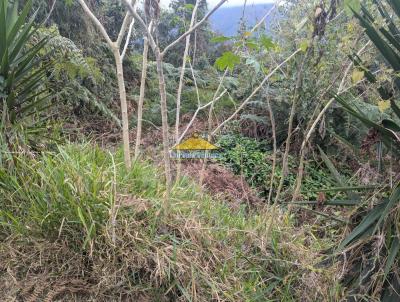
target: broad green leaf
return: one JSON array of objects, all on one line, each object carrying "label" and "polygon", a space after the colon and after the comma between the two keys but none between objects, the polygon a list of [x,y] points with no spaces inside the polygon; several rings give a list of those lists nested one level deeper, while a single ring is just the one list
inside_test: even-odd
[{"label": "broad green leaf", "polygon": [[271,38],[265,35],[262,35],[260,39],[260,42],[264,49],[267,50],[272,49],[276,47],[276,45],[272,40]]},{"label": "broad green leaf", "polygon": [[392,8],[398,17],[400,17],[400,4],[398,0],[388,0],[389,4]]},{"label": "broad green leaf", "polygon": [[[353,206],[358,205],[360,204],[360,200],[328,200],[324,202],[324,205],[329,206]],[[305,200],[307,201],[300,201],[292,202],[292,204],[314,205],[321,203],[318,201],[311,201]]]},{"label": "broad green leaf", "polygon": [[299,47],[301,50],[301,51],[306,52],[309,46],[309,44],[307,40],[303,40],[302,42],[301,40]]},{"label": "broad green leaf", "polygon": [[77,213],[81,223],[83,224],[86,230],[88,229],[87,226],[85,218],[82,211],[81,207],[78,207],[77,209]]},{"label": "broad green leaf", "polygon": [[232,39],[232,37],[220,36],[216,36],[218,37],[213,37],[211,40],[212,43],[221,43]]},{"label": "broad green leaf", "polygon": [[252,33],[247,31],[248,32],[244,32],[243,35],[245,37],[249,37],[253,34]]},{"label": "broad green leaf", "polygon": [[8,41],[13,41],[15,38],[17,34],[22,28],[31,9],[32,5],[32,1],[30,0],[29,0],[24,7],[20,15],[14,24],[7,37]]},{"label": "broad green leaf", "polygon": [[222,71],[226,69],[227,68],[231,70],[232,71],[235,65],[239,64],[240,62],[240,57],[229,51],[224,53],[223,53],[221,57],[220,57],[216,60],[215,64],[218,69]]},{"label": "broad green leaf", "polygon": [[[321,155],[321,157],[333,177],[342,188],[346,185],[344,180],[342,176],[336,168],[332,162],[322,149],[321,149],[319,145],[317,145]],[[355,200],[359,200],[359,195],[351,191],[349,191],[346,193],[349,199]]]},{"label": "broad green leaf", "polygon": [[320,188],[311,190],[307,190],[307,192],[339,192],[344,191],[342,192],[357,190],[373,190],[378,188],[381,186],[375,185],[367,185],[365,186],[351,186],[339,187],[335,187],[323,189]]},{"label": "broad green leaf", "polygon": [[[399,302],[400,284],[400,280],[398,275],[395,271],[392,275],[391,273],[386,280],[388,281],[383,284],[382,289],[383,292],[379,301],[382,302]],[[399,0],[395,0],[393,1],[397,1]]]},{"label": "broad green leaf", "polygon": [[254,50],[259,48],[259,47],[258,43],[253,40],[248,40],[247,42],[246,40],[246,44],[245,42],[247,48]]},{"label": "broad green leaf", "polygon": [[390,100],[382,100],[378,101],[378,107],[379,111],[383,113],[385,111],[390,108]]},{"label": "broad green leaf", "polygon": [[346,139],[339,135],[333,132],[332,133],[333,137],[337,139],[335,140],[339,140],[337,141],[342,144],[348,148],[357,156],[359,153],[359,149],[352,143]]},{"label": "broad green leaf", "polygon": [[345,247],[351,243],[356,239],[365,235],[370,234],[373,229],[374,225],[382,214],[387,203],[387,201],[385,202],[380,204],[376,206],[369,212],[355,229],[344,239],[340,245],[339,244],[338,250],[342,250]]},{"label": "broad green leaf", "polygon": [[320,216],[322,216],[326,218],[334,220],[338,222],[340,222],[346,224],[347,222],[347,221],[342,219],[338,217],[336,217],[331,214],[329,214],[318,211],[308,208],[297,205],[295,204],[297,203],[291,203],[291,205],[295,205],[302,209],[306,210]]},{"label": "broad green leaf", "polygon": [[391,107],[393,111],[397,116],[400,120],[400,109],[399,107],[393,99],[390,100],[391,104]]},{"label": "broad green leaf", "polygon": [[352,72],[351,80],[352,79],[353,84],[357,83],[363,79],[364,75],[364,71],[363,71],[356,69]]},{"label": "broad green leaf", "polygon": [[348,16],[352,16],[353,14],[353,12],[359,13],[361,9],[361,5],[360,0],[344,0],[344,6],[346,13]]},{"label": "broad green leaf", "polygon": [[193,10],[194,9],[194,5],[192,4],[187,4],[183,7],[185,7],[185,9],[189,10]]},{"label": "broad green leaf", "polygon": [[6,16],[7,18],[7,12],[6,1],[1,0],[0,3],[0,42],[1,40],[0,47],[0,65],[3,58],[7,48],[6,42],[7,40],[7,21]]},{"label": "broad green leaf", "polygon": [[348,102],[338,95],[334,95],[335,100],[339,102],[343,107],[345,110],[358,119],[368,127],[372,127],[377,130],[380,134],[382,138],[383,143],[389,148],[395,147],[396,149],[393,151],[397,152],[397,148],[399,153],[400,153],[400,149],[395,143],[393,146],[393,140],[397,140],[397,138],[392,131],[391,131],[387,129],[381,125],[376,123],[364,115],[362,112],[354,110],[348,103]]},{"label": "broad green leaf", "polygon": [[395,123],[394,121],[386,119],[382,120],[382,125],[386,128],[396,132],[400,132],[400,125]]},{"label": "broad green leaf", "polygon": [[256,72],[256,73],[260,72],[261,68],[260,64],[257,60],[252,57],[250,57],[246,59],[246,65],[249,65],[253,67]]},{"label": "broad green leaf", "polygon": [[332,162],[322,149],[321,149],[319,145],[317,145],[318,148],[322,159],[329,170],[333,177],[338,183],[340,186],[344,186],[345,184],[343,179],[339,172],[337,170]]},{"label": "broad green leaf", "polygon": [[381,224],[385,220],[387,215],[400,203],[400,182],[399,182],[391,193],[391,195],[389,198],[389,200],[383,212],[379,218],[379,220],[374,229],[374,233],[378,228]]},{"label": "broad green leaf", "polygon": [[[369,19],[366,18],[354,11],[354,15],[360,22],[361,26],[365,28],[365,32],[384,57],[390,64],[392,68],[396,71],[400,71],[400,57],[392,48],[385,39],[383,39]],[[364,15],[368,14],[368,12],[364,7],[363,10]],[[398,84],[396,80],[396,84],[400,87],[400,83]]]},{"label": "broad green leaf", "polygon": [[[385,20],[388,26],[389,32],[385,33],[386,30],[382,27],[381,29],[380,27],[381,32],[392,42],[390,43],[397,44],[396,48],[400,50],[400,46],[396,38],[400,35],[400,31],[399,30],[396,26],[394,21],[390,16],[390,15],[385,7],[382,3],[375,1],[375,3],[381,15]],[[399,6],[400,2],[399,2],[394,6]],[[389,33],[391,37],[388,36]]]}]

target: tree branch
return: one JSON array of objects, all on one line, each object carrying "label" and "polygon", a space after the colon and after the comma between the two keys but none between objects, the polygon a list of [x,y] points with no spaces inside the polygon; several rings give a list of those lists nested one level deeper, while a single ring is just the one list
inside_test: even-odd
[{"label": "tree branch", "polygon": [[[335,98],[331,98],[325,106],[318,115],[317,117],[310,128],[304,139],[302,144],[301,149],[304,149],[306,144],[311,136],[311,135],[315,129],[317,124],[327,110],[333,102]],[[350,88],[355,86],[358,82],[346,89],[343,88],[345,81],[346,77],[350,70],[352,66],[352,62],[351,61],[347,67],[341,82],[339,86],[338,91],[337,93],[340,94],[346,91]],[[357,53],[358,55],[361,54],[370,43],[369,40]]]},{"label": "tree branch", "polygon": [[83,9],[89,17],[93,22],[104,38],[107,42],[111,48],[114,48],[115,46],[114,42],[111,40],[106,30],[95,15],[94,15],[90,9],[86,4],[84,0],[78,0],[78,1]]},{"label": "tree branch", "polygon": [[[123,2],[127,7],[129,11],[132,15],[139,23],[142,27],[146,34],[149,40],[150,47],[152,48],[154,52],[159,52],[158,48],[155,42],[154,38],[151,33],[150,30],[144,21],[136,11],[132,5],[127,1],[129,0],[122,0]],[[83,1],[81,0],[80,0],[78,1]]]},{"label": "tree branch", "polygon": [[127,28],[130,23],[131,15],[129,12],[127,12],[124,17],[123,22],[120,29],[116,42],[119,48],[121,44]]},{"label": "tree branch", "polygon": [[133,28],[135,19],[133,18],[132,18],[128,31],[126,38],[125,44],[122,51],[121,56],[122,60],[123,59],[126,53],[127,49],[129,45],[130,39],[132,35]]},{"label": "tree branch", "polygon": [[[317,116],[315,120],[307,130],[306,129],[307,133],[304,138],[300,149],[299,164],[295,188],[292,197],[292,202],[296,200],[299,196],[303,178],[304,170],[304,161],[306,150],[306,146],[319,121],[321,120],[325,113],[328,109],[333,103],[335,99],[332,97],[323,108]],[[346,91],[352,87],[358,84],[359,82],[345,89],[344,88],[345,81],[347,78],[347,76],[350,71],[353,64],[351,61],[347,66],[343,75],[341,82],[337,91],[338,95]],[[370,42],[369,40],[357,53],[359,56],[366,48]],[[330,89],[328,88],[326,92]]]},{"label": "tree branch", "polygon": [[278,0],[270,9],[260,20],[250,31],[250,32],[254,32],[264,21],[265,23],[266,18],[271,14],[282,1],[283,0]]},{"label": "tree branch", "polygon": [[190,128],[194,121],[197,116],[198,113],[202,110],[213,104],[223,97],[227,91],[227,89],[225,89],[218,97],[208,103],[199,107],[198,107],[189,123],[188,124],[186,128],[178,139],[177,144],[183,139],[187,132]]},{"label": "tree branch", "polygon": [[56,1],[58,0],[53,0],[53,2],[49,12],[44,22],[43,23],[45,26],[46,24],[50,18],[52,14],[55,7]]},{"label": "tree branch", "polygon": [[[177,142],[179,139],[179,133],[180,115],[180,111],[181,97],[183,86],[183,82],[186,65],[186,61],[188,56],[190,44],[190,35],[188,35],[187,37],[186,35],[185,47],[183,56],[181,69],[179,81],[177,94],[176,105],[176,111],[175,132],[175,136]],[[196,3],[192,13],[189,29],[193,27],[195,21],[196,15],[200,0],[196,0]]]},{"label": "tree branch", "polygon": [[[161,55],[164,56],[168,50],[169,50],[177,44],[183,39],[187,36],[189,35],[198,28],[206,21],[207,21],[210,16],[221,6],[228,0],[221,0],[215,7],[204,16],[202,20],[201,20],[197,23],[191,28],[179,37],[174,41],[167,46],[165,48],[162,52]],[[123,0],[124,2],[128,0]]]},{"label": "tree branch", "polygon": [[277,66],[267,75],[265,77],[263,80],[253,91],[247,98],[238,108],[230,117],[222,122],[212,133],[212,135],[216,135],[214,134],[220,129],[228,122],[234,118],[247,104],[251,99],[263,86],[275,72],[279,69],[289,61],[298,53],[302,50],[298,49],[289,56],[282,62]]}]

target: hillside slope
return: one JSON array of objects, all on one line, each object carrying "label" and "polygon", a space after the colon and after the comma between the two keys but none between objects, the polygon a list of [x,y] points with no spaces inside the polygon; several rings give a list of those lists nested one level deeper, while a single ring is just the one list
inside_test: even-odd
[{"label": "hillside slope", "polygon": [[[235,34],[239,28],[240,21],[242,17],[243,13],[243,6],[234,6],[232,7],[223,7],[216,11],[211,17],[211,25],[214,31],[227,36],[230,36]],[[246,7],[244,14],[244,18],[248,26],[251,26],[257,23],[263,16],[274,4],[260,4],[258,5],[253,5]],[[272,17],[267,20],[267,29],[271,23]]]}]

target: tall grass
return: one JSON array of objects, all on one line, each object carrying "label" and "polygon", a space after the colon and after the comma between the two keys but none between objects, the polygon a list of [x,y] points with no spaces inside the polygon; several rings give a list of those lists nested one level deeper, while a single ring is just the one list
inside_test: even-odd
[{"label": "tall grass", "polygon": [[[311,227],[295,227],[291,217],[270,208],[253,210],[244,206],[234,210],[224,202],[211,198],[187,179],[181,179],[173,190],[170,212],[164,214],[162,204],[164,190],[158,170],[145,162],[137,162],[129,172],[124,168],[122,154],[112,154],[92,145],[66,145],[58,148],[57,152],[47,152],[36,156],[14,155],[15,168],[0,170],[0,240],[0,295],[27,297],[36,293],[39,298],[48,299],[53,296],[66,297],[67,280],[76,291],[78,278],[82,290],[94,301],[147,299],[147,301],[284,301],[335,301],[341,294],[334,268],[324,269],[314,267],[322,256],[315,250],[328,247],[331,242],[310,236]],[[41,277],[44,288],[28,287],[26,281]]]},{"label": "tall grass", "polygon": [[95,146],[83,145],[70,145],[58,148],[57,152],[46,152],[39,155],[28,156],[24,154],[14,156],[14,168],[0,167],[0,195],[2,199],[0,207],[0,220],[3,232],[15,232],[27,234],[33,233],[40,234],[53,239],[60,236],[69,236],[80,238],[77,233],[82,233],[87,240],[91,240],[96,233],[99,226],[103,224],[109,217],[111,207],[118,196],[114,190],[119,189],[119,194],[134,194],[139,197],[158,196],[160,188],[156,179],[157,171],[148,164],[135,165],[130,171],[126,171],[121,162],[121,155],[117,153],[116,158],[110,153],[106,152]]}]

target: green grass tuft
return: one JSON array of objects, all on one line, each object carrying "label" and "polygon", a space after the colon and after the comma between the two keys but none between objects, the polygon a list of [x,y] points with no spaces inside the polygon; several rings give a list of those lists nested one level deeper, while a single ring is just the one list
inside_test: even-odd
[{"label": "green grass tuft", "polygon": [[[0,294],[10,299],[17,297],[27,298],[36,291],[44,299],[50,295],[68,299],[69,295],[87,301],[133,300],[156,301],[253,301],[334,301],[341,293],[335,276],[336,266],[321,270],[315,266],[323,257],[315,251],[331,244],[328,240],[321,240],[309,234],[312,230],[308,226],[295,227],[295,221],[277,207],[251,209],[244,205],[236,209],[204,193],[188,179],[180,179],[172,192],[171,204],[168,214],[163,211],[164,186],[159,171],[146,162],[138,162],[128,171],[124,169],[122,154],[114,155],[95,146],[73,144],[58,147],[58,152],[48,152],[32,157],[24,155],[16,156],[14,169],[0,169],[0,234]],[[74,291],[57,292],[55,288],[61,284],[74,284]],[[29,289],[26,282],[39,279],[44,286],[38,289],[36,284]]]}]

